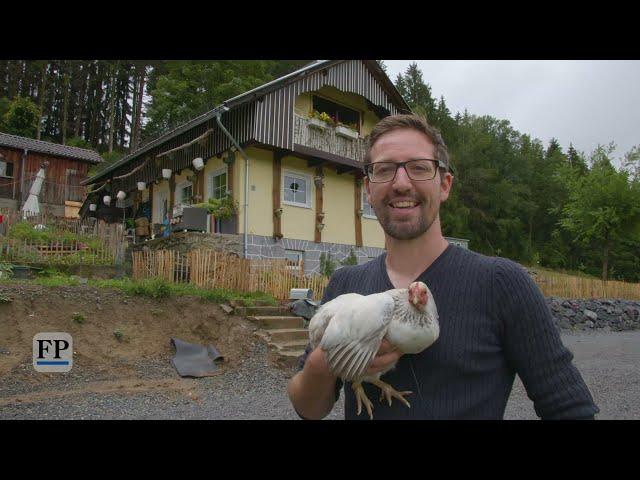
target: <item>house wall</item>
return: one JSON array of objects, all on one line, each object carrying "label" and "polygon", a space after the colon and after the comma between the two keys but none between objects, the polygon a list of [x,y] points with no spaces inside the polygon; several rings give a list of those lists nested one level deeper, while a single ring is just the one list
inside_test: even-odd
[{"label": "house wall", "polygon": [[[203,202],[207,202],[210,196],[210,183],[209,176],[214,172],[221,169],[225,168],[226,164],[223,162],[222,158],[218,158],[216,155],[206,160],[204,171],[205,178],[204,183],[204,189],[205,189]],[[227,188],[233,192],[231,193],[235,195],[236,189],[235,185],[227,185]]]},{"label": "house wall", "polygon": [[[325,213],[322,242],[355,245],[354,177],[349,174],[338,175],[334,170],[325,167],[324,176],[323,209]],[[249,169],[249,229],[248,234],[269,237],[273,235],[273,153],[269,150],[251,147],[246,150],[250,160]],[[307,161],[289,154],[282,159],[282,175],[286,171],[307,175],[310,179],[310,191],[311,208],[283,204],[282,186],[280,193],[282,211],[282,233],[285,238],[314,242],[316,211],[315,186],[313,182],[316,168],[307,166]],[[244,160],[238,153],[234,167],[234,198],[239,205],[238,233],[244,233]],[[377,220],[362,218],[363,246],[384,248],[384,234]],[[221,160],[205,166],[205,172],[211,172],[224,165]]]},{"label": "house wall", "polygon": [[169,182],[163,179],[156,185],[154,185],[153,191],[152,214],[152,223],[161,223],[163,222],[160,202],[160,198],[163,193],[167,193],[167,198],[169,198]]},{"label": "house wall", "polygon": [[353,174],[343,174],[339,175],[334,171],[328,168],[324,168],[324,175],[323,209],[325,213],[324,222],[325,226],[322,232],[322,240],[326,242],[355,245],[355,202],[354,198],[355,186]]},{"label": "house wall", "polygon": [[[315,234],[315,219],[316,215],[315,194],[315,187],[313,184],[313,178],[315,174],[315,169],[307,167],[307,161],[294,156],[285,156],[282,160],[282,175],[280,196],[283,210],[282,217],[282,233],[285,238],[288,238],[313,241]],[[287,170],[293,173],[298,173],[309,177],[310,189],[310,208],[295,206],[284,204],[283,190],[284,188],[284,175]]]}]

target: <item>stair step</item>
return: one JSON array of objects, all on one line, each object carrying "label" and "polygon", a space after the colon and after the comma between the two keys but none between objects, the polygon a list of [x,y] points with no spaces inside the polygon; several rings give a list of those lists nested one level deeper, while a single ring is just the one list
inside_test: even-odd
[{"label": "stair step", "polygon": [[303,328],[286,328],[284,329],[280,329],[268,330],[271,339],[274,343],[291,341],[298,340],[307,340],[309,334],[307,329]]},{"label": "stair step", "polygon": [[239,315],[248,316],[286,316],[291,315],[291,311],[287,307],[271,306],[255,306],[251,307],[235,307],[235,313]]},{"label": "stair step", "polygon": [[303,353],[309,341],[308,340],[304,340],[297,340],[281,342],[272,342],[276,346],[280,352],[298,351],[302,350]]},{"label": "stair step", "polygon": [[249,319],[260,327],[266,329],[283,329],[281,328],[289,329],[304,328],[304,319],[296,316],[250,316]]}]

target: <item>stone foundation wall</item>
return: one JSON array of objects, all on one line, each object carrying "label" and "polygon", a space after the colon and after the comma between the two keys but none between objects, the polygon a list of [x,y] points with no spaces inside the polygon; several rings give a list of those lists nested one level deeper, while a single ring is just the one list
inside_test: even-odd
[{"label": "stone foundation wall", "polygon": [[183,253],[198,249],[209,249],[233,253],[241,257],[243,253],[242,236],[229,234],[214,234],[194,232],[176,232],[165,238],[158,238],[130,245],[127,254],[130,259],[131,252],[135,251],[173,250]]},{"label": "stone foundation wall", "polygon": [[248,258],[275,258],[280,259],[285,258],[285,250],[295,250],[303,252],[303,261],[305,274],[315,273],[319,272],[320,264],[320,257],[321,253],[330,254],[332,261],[339,263],[350,255],[351,250],[353,250],[359,264],[365,263],[383,253],[384,249],[369,247],[357,247],[350,245],[322,242],[318,243],[310,241],[284,238],[279,240],[269,237],[254,235],[248,235],[248,241],[247,254]]}]

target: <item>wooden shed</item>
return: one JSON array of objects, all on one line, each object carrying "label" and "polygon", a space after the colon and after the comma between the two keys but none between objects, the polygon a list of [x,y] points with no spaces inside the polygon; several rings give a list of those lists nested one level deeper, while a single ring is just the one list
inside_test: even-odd
[{"label": "wooden shed", "polygon": [[67,217],[77,217],[79,209],[87,194],[87,187],[80,184],[87,178],[88,169],[93,165],[102,162],[100,155],[92,150],[62,145],[4,133],[0,133],[0,208],[8,208],[12,210],[19,210],[27,198],[34,179],[41,166],[46,162],[45,179],[39,199],[43,210],[54,216]]}]

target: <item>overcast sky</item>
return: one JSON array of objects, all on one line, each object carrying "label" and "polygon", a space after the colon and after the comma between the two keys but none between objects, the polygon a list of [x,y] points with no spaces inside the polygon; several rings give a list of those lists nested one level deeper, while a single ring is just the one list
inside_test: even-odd
[{"label": "overcast sky", "polygon": [[[423,78],[431,87],[434,98],[443,96],[452,115],[466,108],[471,114],[486,115],[508,120],[514,129],[543,141],[545,148],[552,137],[557,137],[565,153],[571,141],[577,150],[589,154],[599,143],[606,145],[613,141],[618,147],[613,156],[620,158],[635,145],[640,144],[640,61],[569,61],[565,60],[537,61],[530,60],[508,61],[471,60],[467,61],[415,60],[423,74]],[[413,60],[385,60],[390,78],[395,82],[398,73],[403,73]]]}]

